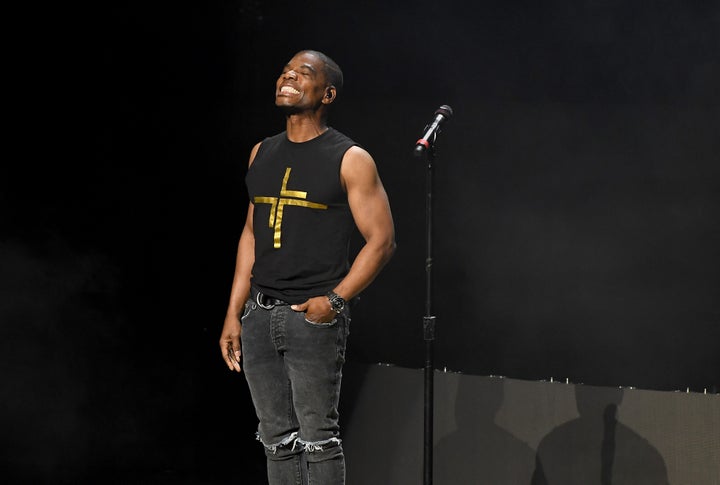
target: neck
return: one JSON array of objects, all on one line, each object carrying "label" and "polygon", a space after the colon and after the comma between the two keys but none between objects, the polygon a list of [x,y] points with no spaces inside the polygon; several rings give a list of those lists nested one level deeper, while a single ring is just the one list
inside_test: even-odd
[{"label": "neck", "polygon": [[286,129],[288,139],[293,142],[303,142],[308,141],[324,133],[328,128],[325,119],[317,116],[311,116],[300,114],[291,114],[286,117]]}]

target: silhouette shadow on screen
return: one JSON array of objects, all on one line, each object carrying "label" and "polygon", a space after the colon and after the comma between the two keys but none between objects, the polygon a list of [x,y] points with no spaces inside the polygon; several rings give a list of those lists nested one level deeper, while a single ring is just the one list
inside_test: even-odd
[{"label": "silhouette shadow on screen", "polygon": [[665,463],[658,451],[644,438],[617,420],[617,410],[623,398],[624,389],[575,385],[575,395],[579,417],[558,426],[545,436],[539,443],[536,458],[536,466],[530,485],[574,485],[580,483],[588,485],[669,485]]}]

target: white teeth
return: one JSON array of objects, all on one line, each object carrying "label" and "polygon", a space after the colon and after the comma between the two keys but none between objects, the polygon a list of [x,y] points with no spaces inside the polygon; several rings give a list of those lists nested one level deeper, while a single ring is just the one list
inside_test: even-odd
[{"label": "white teeth", "polygon": [[296,95],[301,93],[297,90],[289,86],[282,86],[280,90],[281,93],[288,94],[294,94]]}]

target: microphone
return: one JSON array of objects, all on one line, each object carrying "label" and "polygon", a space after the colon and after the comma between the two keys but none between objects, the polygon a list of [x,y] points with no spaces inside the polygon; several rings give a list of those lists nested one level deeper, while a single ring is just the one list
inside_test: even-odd
[{"label": "microphone", "polygon": [[418,155],[424,153],[426,149],[429,149],[436,135],[439,131],[441,123],[450,118],[453,114],[452,108],[447,105],[442,105],[434,112],[435,116],[431,123],[428,126],[423,136],[416,141],[415,154]]}]

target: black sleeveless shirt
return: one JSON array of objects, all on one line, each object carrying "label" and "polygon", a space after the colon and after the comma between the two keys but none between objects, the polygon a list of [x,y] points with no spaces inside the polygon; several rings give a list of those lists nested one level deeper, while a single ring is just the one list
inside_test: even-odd
[{"label": "black sleeveless shirt", "polygon": [[349,270],[349,254],[350,238],[355,226],[340,179],[340,166],[345,153],[356,142],[331,127],[326,132],[308,142],[296,143],[288,141],[286,131],[264,139],[245,178],[250,200],[254,204],[253,221],[255,244],[255,261],[252,273],[252,284],[266,294],[291,303],[302,303],[308,298],[321,295],[333,289]]}]

